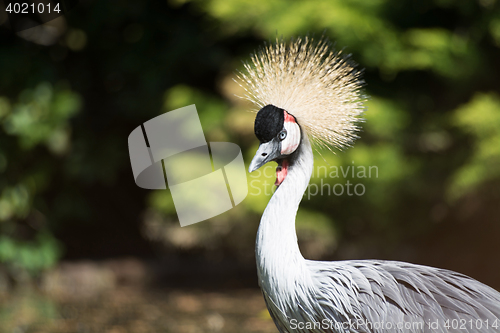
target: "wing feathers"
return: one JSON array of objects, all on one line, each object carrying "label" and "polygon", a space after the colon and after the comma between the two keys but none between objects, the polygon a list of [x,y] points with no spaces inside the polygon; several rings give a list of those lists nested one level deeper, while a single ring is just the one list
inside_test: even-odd
[{"label": "wing feathers", "polygon": [[[424,329],[417,325],[411,330],[366,330],[371,332],[455,332],[452,328],[445,326],[453,321],[464,324],[457,332],[481,333],[486,332],[500,332],[500,293],[485,285],[467,276],[446,270],[423,266],[397,262],[368,260],[364,261],[324,262],[307,261],[318,288],[317,299],[321,301],[323,307],[330,307],[332,312],[348,307],[342,302],[350,302],[354,312],[369,322],[414,323],[424,324]],[[352,288],[344,288],[338,281],[351,280]],[[349,297],[340,296],[336,294],[341,288]],[[350,314],[344,313],[345,318],[351,318]],[[483,327],[479,327],[478,323],[484,323]]]}]

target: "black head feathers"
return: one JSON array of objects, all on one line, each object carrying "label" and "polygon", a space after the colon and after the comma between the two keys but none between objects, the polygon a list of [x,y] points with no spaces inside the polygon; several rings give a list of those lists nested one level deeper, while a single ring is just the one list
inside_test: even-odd
[{"label": "black head feathers", "polygon": [[284,125],[284,109],[282,109],[272,105],[267,105],[260,110],[257,114],[255,121],[254,128],[255,134],[261,143],[270,142],[281,131]]}]

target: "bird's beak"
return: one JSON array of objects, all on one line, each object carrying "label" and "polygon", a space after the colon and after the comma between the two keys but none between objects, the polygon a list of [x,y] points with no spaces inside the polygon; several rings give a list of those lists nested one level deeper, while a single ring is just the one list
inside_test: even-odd
[{"label": "bird's beak", "polygon": [[253,172],[268,162],[273,160],[281,155],[280,151],[281,151],[280,143],[275,140],[270,141],[265,143],[261,143],[253,159],[250,164],[249,168],[249,172]]}]

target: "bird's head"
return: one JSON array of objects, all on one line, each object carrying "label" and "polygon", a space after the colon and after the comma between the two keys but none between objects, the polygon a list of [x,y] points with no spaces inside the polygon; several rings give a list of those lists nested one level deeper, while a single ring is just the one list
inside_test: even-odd
[{"label": "bird's head", "polygon": [[301,141],[301,130],[295,118],[285,110],[272,105],[267,105],[258,112],[255,121],[254,130],[256,135],[260,142],[260,145],[249,167],[249,172],[253,172],[265,164],[270,161],[278,161],[276,185],[280,185],[287,175],[288,164],[287,157],[295,152]]},{"label": "bird's head", "polygon": [[342,149],[350,146],[356,138],[364,108],[363,103],[365,98],[361,90],[363,83],[360,72],[349,58],[334,50],[332,44],[322,37],[315,43],[312,38],[307,37],[289,40],[277,39],[276,43],[268,45],[252,55],[251,62],[244,65],[245,71],[239,73],[237,82],[247,91],[244,97],[260,108],[255,119],[255,133],[260,142],[259,148],[249,167],[250,173],[270,161],[278,161],[276,185],[280,185],[287,175],[288,164],[293,163],[294,151],[298,153],[300,144],[307,138],[318,147],[324,147]]}]

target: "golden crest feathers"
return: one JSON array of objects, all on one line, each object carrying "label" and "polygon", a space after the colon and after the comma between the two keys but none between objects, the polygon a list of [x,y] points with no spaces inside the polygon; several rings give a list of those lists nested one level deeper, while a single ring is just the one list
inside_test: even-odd
[{"label": "golden crest feathers", "polygon": [[334,50],[326,38],[321,38],[316,43],[311,37],[293,39],[288,43],[281,39],[277,39],[275,43],[264,47],[255,54],[251,55],[251,63],[244,64],[246,72],[240,72],[237,81],[246,91],[244,98],[254,103],[259,109],[269,104],[284,109],[295,117],[297,121],[314,142],[327,147],[333,146],[339,149],[349,146],[357,137],[356,133],[359,129],[358,124],[362,119],[364,97],[361,91],[363,84],[360,71],[356,69],[353,63]]}]

